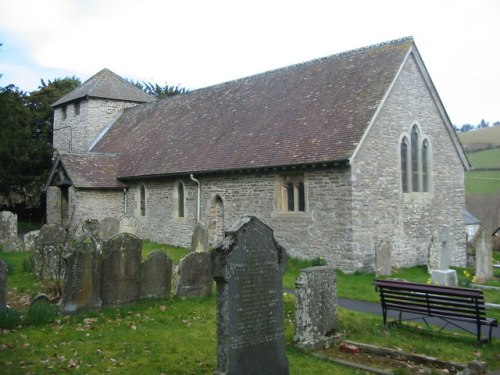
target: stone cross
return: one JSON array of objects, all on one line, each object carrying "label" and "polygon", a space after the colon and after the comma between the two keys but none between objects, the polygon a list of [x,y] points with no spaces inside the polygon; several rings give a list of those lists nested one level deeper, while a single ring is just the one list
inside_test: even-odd
[{"label": "stone cross", "polygon": [[226,237],[213,252],[213,276],[217,285],[217,361],[216,374],[239,375],[252,375],[257,374],[282,375],[289,374],[288,360],[285,353],[282,277],[284,271],[285,251],[275,240],[271,229],[255,217],[242,217],[226,231]]}]

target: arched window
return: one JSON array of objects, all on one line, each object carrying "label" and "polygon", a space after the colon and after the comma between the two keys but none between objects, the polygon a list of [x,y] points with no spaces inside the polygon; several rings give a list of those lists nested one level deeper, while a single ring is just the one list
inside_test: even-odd
[{"label": "arched window", "polygon": [[419,134],[418,129],[415,124],[412,129],[411,136],[411,169],[412,177],[411,175],[412,183],[412,191],[416,192],[420,190],[419,187],[419,172],[420,168],[419,157]]},{"label": "arched window", "polygon": [[146,216],[146,189],[144,184],[141,184],[140,187],[140,215],[142,216]]},{"label": "arched window", "polygon": [[177,186],[177,211],[178,215],[177,216],[181,218],[185,217],[185,202],[184,185],[180,181]]},{"label": "arched window", "polygon": [[423,191],[425,192],[429,192],[430,190],[430,173],[429,169],[430,163],[430,147],[429,142],[426,138],[422,144],[422,175]]},{"label": "arched window", "polygon": [[281,176],[281,190],[282,188],[281,201],[278,205],[281,211],[288,212],[306,212],[306,199],[305,194],[304,175],[300,174],[295,174],[293,175],[287,175]]},{"label": "arched window", "polygon": [[408,138],[404,137],[401,143],[400,151],[401,155],[400,154],[401,164],[401,175],[402,191],[405,193],[409,192],[409,175],[408,171],[409,155]]},{"label": "arched window", "polygon": [[401,176],[402,193],[419,192],[430,192],[431,187],[431,148],[429,140],[420,131],[419,127],[416,124],[411,127],[411,132],[409,136],[404,136],[401,141],[400,148]]}]

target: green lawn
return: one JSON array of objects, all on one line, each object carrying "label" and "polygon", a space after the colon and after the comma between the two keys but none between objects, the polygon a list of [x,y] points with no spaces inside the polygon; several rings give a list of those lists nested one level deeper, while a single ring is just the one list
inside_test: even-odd
[{"label": "green lawn", "polygon": [[500,192],[500,171],[471,171],[466,173],[465,178],[465,188],[466,192],[471,193],[491,193]]},{"label": "green lawn", "polygon": [[[3,330],[0,336],[0,366],[2,374],[34,373],[39,374],[63,373],[86,374],[114,373],[121,374],[212,374],[215,368],[216,354],[216,332],[215,296],[186,300],[143,301],[133,306],[111,309],[74,316],[57,316],[48,324],[30,323],[22,318],[22,325],[14,330]],[[394,348],[463,363],[477,358],[488,362],[491,368],[500,368],[500,340],[496,340],[491,344],[477,347],[472,335],[430,332],[422,325],[408,325],[403,328],[383,330],[381,317],[338,308],[338,332],[343,334],[345,339]],[[288,293],[284,295],[285,309],[285,334],[291,374],[359,374],[360,372],[316,358],[310,354],[293,347],[295,298],[292,294]],[[372,284],[375,275],[368,273],[356,273],[352,275],[337,272],[337,292],[340,297],[379,301]],[[26,253],[0,253],[0,257],[9,263],[13,272],[8,281],[8,290],[21,289],[32,294],[38,291],[39,286],[23,266]],[[301,268],[310,266],[314,263],[289,258],[284,279],[285,287],[292,288]],[[425,267],[397,270],[393,276],[417,282],[426,282],[428,276]],[[183,252],[181,248],[171,248],[145,242],[145,254],[159,247],[174,257],[180,258]],[[488,315],[500,318],[500,314],[492,315],[488,309]],[[330,354],[335,356],[335,346]],[[26,311],[22,309],[21,314],[26,315]]]},{"label": "green lawn", "polygon": [[497,149],[493,149],[476,152],[468,153],[467,156],[469,160],[474,168],[500,168],[500,148],[495,148]]}]

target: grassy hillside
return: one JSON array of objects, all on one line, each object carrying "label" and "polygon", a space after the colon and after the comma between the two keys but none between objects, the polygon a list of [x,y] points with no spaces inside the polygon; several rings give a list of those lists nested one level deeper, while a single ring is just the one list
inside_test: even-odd
[{"label": "grassy hillside", "polygon": [[500,147],[500,126],[496,126],[462,133],[458,133],[459,138],[466,151],[472,151],[496,147]]},{"label": "grassy hillside", "polygon": [[472,165],[474,169],[483,168],[500,168],[500,148],[491,149],[470,153],[467,154],[468,158]]}]

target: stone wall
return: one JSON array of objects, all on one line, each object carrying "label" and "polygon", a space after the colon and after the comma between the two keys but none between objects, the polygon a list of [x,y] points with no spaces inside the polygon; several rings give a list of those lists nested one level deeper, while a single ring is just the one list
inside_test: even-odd
[{"label": "stone wall", "polygon": [[137,105],[137,103],[125,102],[121,101],[92,98],[91,100],[80,100],[80,113],[76,115],[74,102],[66,104],[66,119],[63,115],[63,105],[54,110],[54,136],[53,145],[57,150],[66,152],[70,151],[77,152],[88,151],[89,148],[102,131],[114,122],[124,110]]},{"label": "stone wall", "polygon": [[81,228],[83,222],[88,219],[94,219],[100,221],[109,217],[121,218],[124,214],[124,192],[121,190],[91,190],[87,189],[77,190],[71,187],[70,192],[70,197],[71,207],[69,216],[71,228]]},{"label": "stone wall", "polygon": [[[464,170],[458,155],[426,84],[422,79],[417,64],[411,58],[400,76],[368,134],[352,165],[353,179],[353,213],[352,219],[353,237],[353,253],[359,254],[359,259],[352,265],[365,268],[373,262],[377,245],[382,244],[391,248],[392,266],[403,267],[419,264],[426,264],[429,244],[434,231],[440,231],[443,225],[450,225],[450,243],[452,266],[465,266],[466,257],[465,248],[465,227],[463,211],[465,205],[464,190]],[[428,136],[431,144],[432,175],[430,193],[402,193],[400,167],[400,144],[403,133],[410,134],[410,129],[414,124],[418,125],[424,135]]]}]

